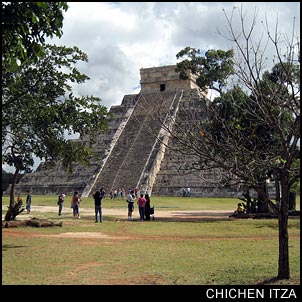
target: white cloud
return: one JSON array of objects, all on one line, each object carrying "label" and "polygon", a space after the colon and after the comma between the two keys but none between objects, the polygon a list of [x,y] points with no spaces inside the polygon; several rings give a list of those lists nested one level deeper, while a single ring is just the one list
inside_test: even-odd
[{"label": "white cloud", "polygon": [[[233,11],[235,16],[241,6],[241,2],[88,2],[69,2],[69,8],[64,16],[63,37],[59,40],[54,38],[53,43],[69,46],[75,45],[88,54],[89,62],[80,65],[80,70],[89,76],[90,80],[75,88],[75,93],[84,95],[91,94],[101,98],[105,106],[117,105],[121,103],[123,95],[133,93],[135,87],[139,86],[140,76],[139,72],[140,68],[177,64],[176,55],[182,48],[189,46],[205,50],[212,48],[220,49],[226,49],[230,48],[229,42],[217,34],[217,29],[224,31],[227,25],[223,10],[229,15]],[[292,20],[295,15],[298,25],[300,21],[299,2],[243,2],[243,10],[247,13],[246,18],[252,18],[255,8],[258,12],[259,30],[262,31],[260,21],[266,18],[273,29],[278,15],[279,21],[279,26],[282,31],[290,32],[292,27]],[[237,16],[233,22],[239,22]]]},{"label": "white cloud", "polygon": [[[217,29],[224,30],[227,26],[223,11],[224,8],[228,15],[233,11],[235,16],[241,6],[241,2],[68,2],[69,8],[64,16],[63,35],[61,39],[52,39],[51,43],[68,46],[77,46],[88,55],[89,62],[79,64],[79,70],[89,76],[90,80],[80,85],[74,87],[74,94],[81,95],[92,95],[100,97],[104,106],[120,105],[124,94],[135,94],[139,92],[140,75],[139,70],[143,68],[175,64],[177,63],[176,54],[187,45],[204,51],[211,48],[220,49],[227,49],[231,46],[228,41],[217,34]],[[252,18],[255,8],[258,12],[259,34],[263,31],[260,21],[266,19],[273,30],[278,16],[279,20],[279,27],[282,32],[291,33],[293,17],[296,17],[296,24],[300,24],[300,2],[242,2],[243,8],[246,13],[246,18]],[[239,19],[234,20],[238,25]]]}]

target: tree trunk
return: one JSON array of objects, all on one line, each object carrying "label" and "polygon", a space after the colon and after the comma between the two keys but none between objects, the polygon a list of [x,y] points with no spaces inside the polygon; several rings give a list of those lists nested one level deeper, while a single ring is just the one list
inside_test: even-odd
[{"label": "tree trunk", "polygon": [[10,206],[13,207],[14,207],[15,201],[15,192],[16,184],[19,172],[20,171],[19,168],[16,168],[13,178],[12,183],[10,194]]},{"label": "tree trunk", "polygon": [[8,210],[5,216],[4,220],[6,221],[10,221],[16,219],[14,218],[26,209],[22,208],[22,201],[20,201],[12,205],[11,207],[11,205],[8,206]]},{"label": "tree trunk", "polygon": [[8,210],[5,216],[5,221],[9,221],[14,220],[16,216],[20,214],[24,209],[25,208],[21,209],[22,203],[15,203],[15,192],[16,184],[19,172],[20,171],[19,168],[16,168],[12,181],[12,183],[10,193],[10,202],[8,208]]},{"label": "tree trunk", "polygon": [[268,200],[266,186],[265,182],[261,182],[257,187],[254,187],[257,193],[258,213],[268,213]]},{"label": "tree trunk", "polygon": [[42,227],[51,227],[58,226],[62,227],[63,222],[54,222],[43,219],[33,218],[29,220],[17,220],[5,222],[2,222],[2,226],[6,228],[9,228],[23,226]]},{"label": "tree trunk", "polygon": [[281,204],[278,222],[279,224],[279,250],[278,273],[278,279],[290,279],[289,256],[288,233],[288,210],[289,192],[289,188],[288,175],[284,175],[281,178]]},{"label": "tree trunk", "polygon": [[275,178],[275,184],[276,196],[275,198],[277,203],[280,203],[280,188],[279,179]]}]

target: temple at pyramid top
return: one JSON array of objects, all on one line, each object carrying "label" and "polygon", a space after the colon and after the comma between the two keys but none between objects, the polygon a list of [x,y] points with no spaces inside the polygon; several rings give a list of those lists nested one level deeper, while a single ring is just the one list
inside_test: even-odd
[{"label": "temple at pyramid top", "polygon": [[181,79],[179,72],[175,71],[177,65],[171,65],[167,66],[147,68],[140,68],[141,82],[140,80],[141,88],[141,93],[158,92],[169,91],[173,91],[183,89],[191,89],[198,88],[196,81],[196,77],[190,73],[188,76],[189,78],[186,80]]}]

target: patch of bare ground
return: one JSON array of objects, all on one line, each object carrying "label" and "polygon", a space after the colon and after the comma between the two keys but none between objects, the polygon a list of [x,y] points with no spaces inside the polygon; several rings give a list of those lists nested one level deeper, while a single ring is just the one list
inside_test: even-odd
[{"label": "patch of bare ground", "polygon": [[[242,236],[230,237],[202,237],[194,236],[196,237],[166,236],[150,236],[131,234],[120,236],[111,236],[102,232],[64,232],[56,234],[41,234],[37,232],[32,232],[28,233],[24,231],[6,229],[2,229],[2,236],[29,237],[62,238],[71,238],[81,239],[81,244],[91,244],[88,239],[100,239],[105,241],[103,242],[108,242],[118,240],[143,240],[141,239],[148,240],[194,240],[199,241],[204,240],[208,241],[217,240],[266,240],[277,239],[278,237],[267,236],[267,237],[262,236],[246,237]],[[157,211],[155,217],[155,221],[176,221],[195,222],[219,220],[230,220],[229,215],[232,213],[219,210],[214,211]],[[127,221],[127,214],[126,209],[103,209],[103,215],[114,216],[117,222]],[[45,212],[57,212],[57,207],[43,206],[34,206],[32,211]],[[90,219],[90,215],[94,215],[94,209],[89,209],[81,208],[81,216],[83,220]],[[26,215],[21,215],[21,219],[26,219]],[[138,217],[134,217],[134,222],[138,220]],[[292,238],[301,238],[298,236],[292,236]],[[72,218],[71,212],[68,218]],[[152,222],[143,222],[146,223],[153,223]],[[77,221],[75,218],[74,223]],[[67,211],[70,209],[64,209]],[[122,228],[123,223],[121,223]]]},{"label": "patch of bare ground", "polygon": [[88,262],[90,263],[86,263],[80,264],[77,266],[71,271],[67,272],[67,275],[77,275],[79,272],[84,271],[88,269],[93,268],[100,266],[102,266],[102,264],[98,262]]},{"label": "patch of bare ground", "polygon": [[125,278],[119,277],[124,274],[122,273],[124,272],[116,272],[115,276],[101,280],[93,276],[90,280],[91,284],[104,285],[161,285],[165,283],[162,277],[157,275],[151,274],[145,274],[135,278],[136,279],[130,278]]},{"label": "patch of bare ground", "polygon": [[[197,210],[187,211],[155,210],[155,219],[175,221],[192,221],[204,219],[212,220],[217,219],[223,219],[228,220],[232,212],[227,212],[222,210],[202,211]],[[127,208],[123,209],[103,208],[103,215],[108,216],[113,216],[118,219],[127,220]],[[54,206],[32,206],[32,212],[51,212],[58,213],[58,208]],[[94,209],[90,208],[80,208],[81,218],[85,218],[89,217],[94,216]],[[70,208],[66,207],[63,210],[61,218],[67,217],[72,218],[72,212]],[[21,220],[29,218],[33,216],[23,213],[16,218]],[[134,219],[139,219],[138,212],[134,212]],[[2,205],[2,210],[6,210],[7,207]]]},{"label": "patch of bare ground", "polygon": [[[221,237],[215,237],[185,236],[150,236],[133,234],[126,236],[111,236],[107,234],[100,232],[68,232],[56,234],[42,234],[35,232],[31,232],[29,233],[15,230],[3,229],[2,234],[3,237],[7,236],[14,237],[34,237],[55,238],[59,238],[82,239],[81,242],[83,244],[87,243],[88,245],[90,239],[102,239],[107,242],[109,241],[122,240],[164,240],[177,241],[179,240],[184,241],[188,240],[203,241],[232,240],[240,241],[245,240],[266,240],[277,239],[277,236],[251,236]],[[294,235],[290,237],[294,239],[298,239],[301,237],[298,235]]]}]

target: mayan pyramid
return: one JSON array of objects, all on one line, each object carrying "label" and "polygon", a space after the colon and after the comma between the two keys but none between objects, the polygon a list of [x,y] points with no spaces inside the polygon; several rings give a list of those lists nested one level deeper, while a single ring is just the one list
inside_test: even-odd
[{"label": "mayan pyramid", "polygon": [[[92,149],[97,154],[97,159],[91,158],[89,167],[75,165],[71,175],[64,171],[59,163],[54,165],[51,169],[46,169],[42,163],[34,173],[26,174],[16,188],[18,192],[25,192],[28,188],[35,194],[71,194],[75,191],[81,192],[83,196],[90,196],[94,191],[104,187],[107,193],[112,189],[119,189],[124,188],[126,192],[131,188],[147,188],[153,195],[174,196],[181,196],[186,189],[190,188],[191,196],[214,197],[240,197],[243,191],[236,187],[230,188],[220,187],[218,182],[223,172],[218,170],[198,171],[190,173],[182,168],[185,164],[189,166],[197,159],[193,156],[180,154],[168,146],[175,146],[176,142],[164,132],[160,124],[155,121],[154,110],[173,129],[173,121],[177,123],[183,121],[190,110],[198,111],[202,114],[205,105],[208,100],[205,93],[201,92],[191,74],[187,80],[180,79],[179,73],[175,72],[176,65],[141,69],[141,90],[139,94],[125,95],[120,106],[111,106],[110,111],[114,116],[108,122],[108,128],[105,133],[97,135]],[[73,141],[79,144],[89,143],[84,137]],[[165,144],[161,143],[156,137],[161,137]]]}]

